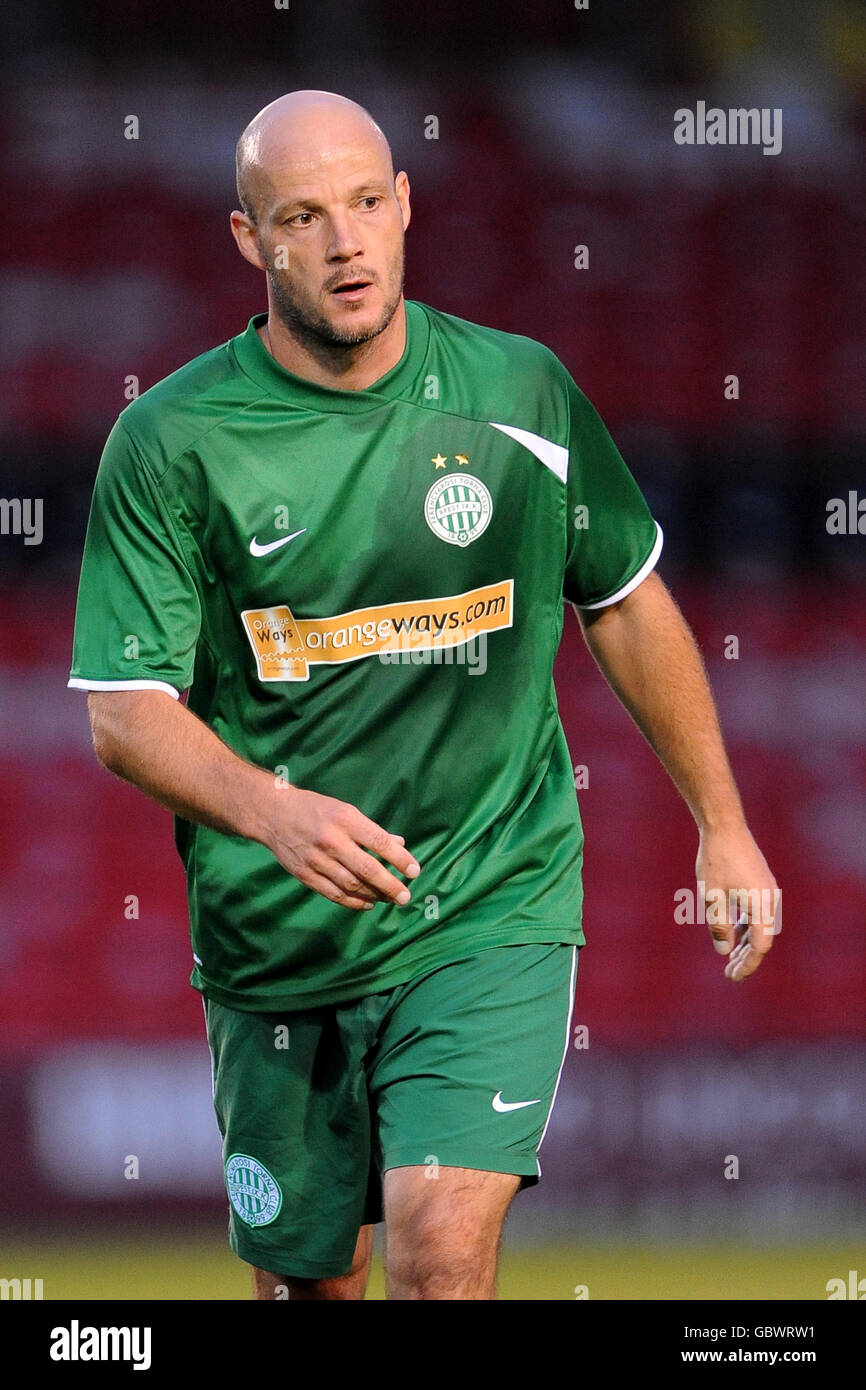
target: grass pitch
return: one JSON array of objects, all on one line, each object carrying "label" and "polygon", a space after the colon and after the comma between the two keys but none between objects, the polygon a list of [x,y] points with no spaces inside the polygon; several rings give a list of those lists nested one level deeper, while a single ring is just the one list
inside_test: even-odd
[{"label": "grass pitch", "polygon": [[[801,1247],[672,1247],[655,1245],[510,1247],[506,1246],[501,1260],[500,1299],[510,1301],[573,1301],[585,1286],[590,1300],[826,1300],[826,1282],[863,1265],[863,1248],[836,1245]],[[164,1234],[149,1240],[125,1237],[72,1240],[67,1234],[3,1241],[2,1274],[43,1279],[44,1300],[138,1300],[229,1301],[249,1298],[249,1269],[231,1253],[221,1234],[179,1237]],[[376,1255],[367,1298],[382,1301],[385,1291],[381,1254]]]}]

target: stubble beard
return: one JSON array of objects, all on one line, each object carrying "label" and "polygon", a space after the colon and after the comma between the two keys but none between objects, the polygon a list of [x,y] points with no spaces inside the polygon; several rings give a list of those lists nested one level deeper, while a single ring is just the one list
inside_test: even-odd
[{"label": "stubble beard", "polygon": [[[380,316],[371,327],[353,329],[350,325],[340,329],[310,305],[301,302],[292,295],[285,271],[277,272],[272,264],[267,264],[267,274],[271,289],[272,303],[276,316],[291,335],[312,349],[353,347],[369,342],[379,336],[390,324],[402,299],[405,268],[402,244],[396,260],[397,288],[383,306]],[[389,274],[389,281],[394,278]]]}]

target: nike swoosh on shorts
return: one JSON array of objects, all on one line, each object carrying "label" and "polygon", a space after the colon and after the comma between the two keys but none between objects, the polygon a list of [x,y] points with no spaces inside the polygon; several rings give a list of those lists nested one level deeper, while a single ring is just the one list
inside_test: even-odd
[{"label": "nike swoosh on shorts", "polygon": [[503,1102],[501,1089],[494,1097],[492,1101],[492,1108],[496,1111],[502,1113],[520,1109],[529,1106],[540,1103],[540,1099],[509,1103]]}]

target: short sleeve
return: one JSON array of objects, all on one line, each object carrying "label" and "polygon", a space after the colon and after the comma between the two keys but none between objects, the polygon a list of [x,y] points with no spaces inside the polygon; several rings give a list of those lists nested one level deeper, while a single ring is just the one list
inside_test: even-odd
[{"label": "short sleeve", "polygon": [[195,581],[180,542],[176,524],[154,475],[120,420],[106,442],[94,486],[79,584],[69,687],[88,690],[119,690],[159,688],[176,697],[192,684],[196,648],[201,626],[201,607]]},{"label": "short sleeve", "polygon": [[566,567],[563,591],[565,598],[581,608],[600,608],[618,601],[638,586],[656,565],[663,543],[662,530],[654,520],[641,492],[595,408],[566,372],[569,412],[567,539]]}]

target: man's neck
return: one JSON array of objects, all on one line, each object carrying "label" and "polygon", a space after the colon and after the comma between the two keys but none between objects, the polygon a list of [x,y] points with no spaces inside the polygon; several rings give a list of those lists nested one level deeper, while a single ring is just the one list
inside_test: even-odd
[{"label": "man's neck", "polygon": [[406,347],[406,323],[405,302],[402,297],[389,324],[379,335],[365,343],[344,347],[311,343],[298,339],[271,310],[266,322],[257,329],[261,341],[280,366],[298,377],[329,388],[345,390],[366,390],[387,373],[400,361]]}]

